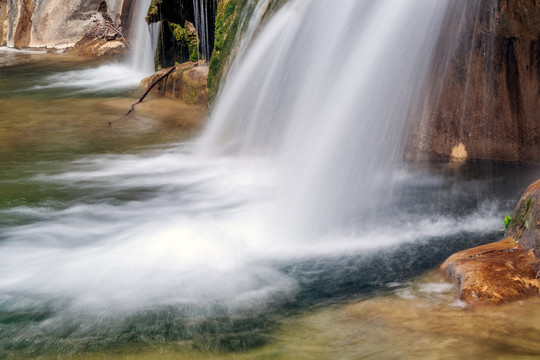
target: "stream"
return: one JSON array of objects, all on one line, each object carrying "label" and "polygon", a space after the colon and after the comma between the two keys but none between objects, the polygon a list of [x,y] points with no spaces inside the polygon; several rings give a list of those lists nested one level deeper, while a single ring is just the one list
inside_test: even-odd
[{"label": "stream", "polygon": [[130,118],[118,121],[142,92],[129,75],[112,80],[106,69],[125,69],[119,64],[77,60],[60,55],[0,49],[0,359],[260,359],[412,359],[513,358],[535,358],[539,356],[540,302],[534,300],[488,309],[465,310],[436,267],[455,251],[501,239],[504,215],[511,212],[525,186],[539,177],[539,169],[532,166],[487,163],[402,165],[392,173],[392,196],[366,213],[364,208],[351,211],[338,229],[293,240],[276,212],[282,206],[277,159],[253,153],[249,156],[209,155],[201,151],[197,136],[206,117],[206,110],[157,97],[148,98]]}]

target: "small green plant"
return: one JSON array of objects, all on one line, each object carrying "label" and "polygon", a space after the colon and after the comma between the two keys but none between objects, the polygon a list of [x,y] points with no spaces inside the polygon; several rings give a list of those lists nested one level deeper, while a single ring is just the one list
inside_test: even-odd
[{"label": "small green plant", "polygon": [[511,219],[512,219],[510,215],[507,214],[504,219],[505,229],[508,229],[509,223],[510,225]]}]

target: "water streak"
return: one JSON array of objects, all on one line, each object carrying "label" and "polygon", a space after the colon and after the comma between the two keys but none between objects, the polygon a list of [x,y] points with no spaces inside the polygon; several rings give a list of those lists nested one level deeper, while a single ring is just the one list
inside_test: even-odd
[{"label": "water streak", "polygon": [[212,114],[212,121],[201,141],[201,152],[214,155],[223,153],[244,156],[259,154],[275,157],[281,172],[280,196],[283,200],[276,210],[278,221],[292,238],[311,237],[317,233],[339,229],[349,222],[360,221],[358,212],[371,210],[384,201],[391,190],[393,172],[396,167],[400,151],[402,131],[409,109],[424,81],[449,1],[430,2],[423,0],[343,1],[338,4],[316,1],[290,1],[271,19],[233,69]]}]

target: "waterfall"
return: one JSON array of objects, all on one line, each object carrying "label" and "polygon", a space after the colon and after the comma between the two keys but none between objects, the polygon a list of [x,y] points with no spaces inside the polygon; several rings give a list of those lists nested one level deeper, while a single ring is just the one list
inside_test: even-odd
[{"label": "waterfall", "polygon": [[200,44],[200,49],[207,60],[209,57],[210,52],[211,54],[211,49],[209,49],[209,41],[208,43],[209,35],[209,29],[207,21],[208,18],[207,13],[207,6],[206,4],[207,0],[193,0],[195,22],[195,26],[198,31]]},{"label": "waterfall", "polygon": [[142,73],[148,75],[154,72],[154,57],[156,49],[160,23],[147,24],[145,18],[146,14],[151,3],[151,0],[138,0],[134,15],[134,25],[135,29],[132,42],[133,44],[133,49],[129,58],[129,62],[134,70]]},{"label": "waterfall", "polygon": [[279,10],[260,32],[242,57],[238,58],[218,98],[210,123],[200,142],[201,152],[208,154],[233,154],[237,156],[263,155],[275,158],[280,176],[280,196],[274,221],[295,237],[338,229],[351,222],[358,222],[360,213],[368,213],[386,200],[392,189],[392,177],[398,163],[402,140],[402,132],[409,109],[425,79],[449,1],[404,0],[343,0],[336,2],[309,0],[291,0]]}]

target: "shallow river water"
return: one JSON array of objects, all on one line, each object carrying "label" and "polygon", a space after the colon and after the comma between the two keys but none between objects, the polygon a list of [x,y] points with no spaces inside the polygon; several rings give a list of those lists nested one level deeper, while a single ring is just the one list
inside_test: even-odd
[{"label": "shallow river water", "polygon": [[523,189],[540,175],[538,167],[479,163],[405,167],[396,173],[393,199],[383,210],[357,216],[346,231],[327,234],[322,239],[296,240],[280,238],[280,224],[272,223],[276,193],[275,173],[271,159],[256,157],[205,156],[196,154],[196,137],[207,111],[153,96],[137,107],[134,117],[120,119],[143,92],[137,87],[138,78],[119,64],[86,62],[53,54],[39,54],[0,49],[0,359],[455,359],[472,358],[523,359],[540,357],[540,300],[530,300],[497,307],[464,308],[455,296],[455,288],[444,280],[436,267],[454,251],[501,239],[504,215],[512,210]]}]

